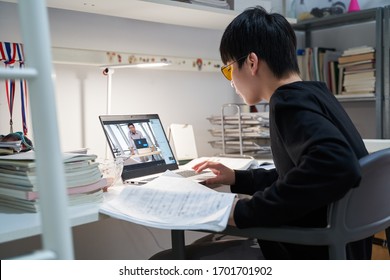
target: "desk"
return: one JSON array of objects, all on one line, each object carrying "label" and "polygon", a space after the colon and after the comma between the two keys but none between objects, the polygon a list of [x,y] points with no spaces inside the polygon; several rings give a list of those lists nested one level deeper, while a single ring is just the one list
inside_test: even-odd
[{"label": "desk", "polygon": [[[2,225],[0,228],[0,243],[2,243],[18,239],[37,235],[42,233],[40,215],[39,213],[27,213],[9,208],[1,207],[0,210],[0,224]],[[71,220],[71,226],[75,226],[99,220],[99,213],[98,215],[99,208],[99,204],[88,204],[90,205],[69,206],[69,217]]]},{"label": "desk", "polygon": [[[158,252],[171,248],[171,233],[169,230],[153,228],[148,227],[113,218],[109,218],[105,215],[99,213],[100,205],[82,205],[84,206],[69,207],[71,222],[73,229],[73,240],[75,252],[75,258],[81,260],[146,260]],[[40,249],[42,245],[40,235],[42,232],[41,228],[40,215],[37,213],[24,213],[8,208],[0,208],[0,251],[3,259],[21,255]],[[104,194],[104,200],[109,199],[118,195],[125,186],[120,182],[116,186],[110,187],[108,192]],[[191,232],[189,231],[184,233],[185,237],[186,245],[188,245],[207,234],[200,232]]]},{"label": "desk", "polygon": [[[110,259],[132,259],[137,260],[142,259],[146,259],[159,252],[171,248],[172,244],[172,240],[176,240],[182,236],[182,241],[188,245],[197,240],[207,235],[207,233],[198,231],[172,231],[147,227],[108,217],[99,213],[99,209],[100,205],[83,205],[69,207],[69,215],[74,232],[73,236],[75,249],[76,259],[99,259],[103,260]],[[34,249],[40,246],[35,246],[36,236],[42,233],[41,228],[40,215],[36,213],[24,213],[8,208],[0,208],[0,243],[2,247],[0,249],[6,255],[13,250],[26,250],[25,243]],[[103,194],[105,201],[118,195],[125,186],[120,182],[113,187],[109,188],[108,192]],[[23,249],[18,244],[18,239],[22,238],[28,239],[23,244]],[[222,187],[217,190],[225,191]]]}]

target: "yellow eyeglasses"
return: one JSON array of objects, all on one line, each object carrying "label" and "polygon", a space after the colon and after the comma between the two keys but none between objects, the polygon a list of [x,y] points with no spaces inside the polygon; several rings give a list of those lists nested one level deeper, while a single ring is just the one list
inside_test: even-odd
[{"label": "yellow eyeglasses", "polygon": [[239,61],[248,56],[246,55],[234,61],[227,65],[221,67],[221,71],[225,78],[229,80],[230,81],[232,80],[232,76],[233,66],[234,63]]}]

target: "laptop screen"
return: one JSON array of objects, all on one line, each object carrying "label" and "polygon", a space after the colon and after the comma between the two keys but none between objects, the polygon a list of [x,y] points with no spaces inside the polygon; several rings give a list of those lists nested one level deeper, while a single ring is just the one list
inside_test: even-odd
[{"label": "laptop screen", "polygon": [[173,170],[178,168],[176,161],[160,120],[158,114],[146,114],[144,115],[105,115],[99,116],[99,118],[113,156],[115,158],[121,157],[125,159],[122,177],[123,180],[134,178],[157,173],[164,172],[168,169]]}]

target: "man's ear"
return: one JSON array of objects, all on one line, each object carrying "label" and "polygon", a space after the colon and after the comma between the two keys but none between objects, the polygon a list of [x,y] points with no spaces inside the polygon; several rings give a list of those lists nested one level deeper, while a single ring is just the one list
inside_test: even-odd
[{"label": "man's ear", "polygon": [[250,66],[250,70],[253,76],[254,75],[257,73],[259,66],[260,60],[258,56],[253,52],[251,52],[248,56],[248,65]]}]

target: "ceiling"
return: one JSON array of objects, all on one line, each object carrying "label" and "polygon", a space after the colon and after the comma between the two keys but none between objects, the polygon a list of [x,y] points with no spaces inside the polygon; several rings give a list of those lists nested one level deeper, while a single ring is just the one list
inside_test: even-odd
[{"label": "ceiling", "polygon": [[[105,15],[148,21],[170,24],[202,28],[215,29],[223,30],[237,14],[235,11],[213,8],[205,6],[189,4],[175,1],[165,0],[46,0],[47,6],[51,8],[63,9]],[[16,3],[16,0],[2,0],[0,1]]]}]

